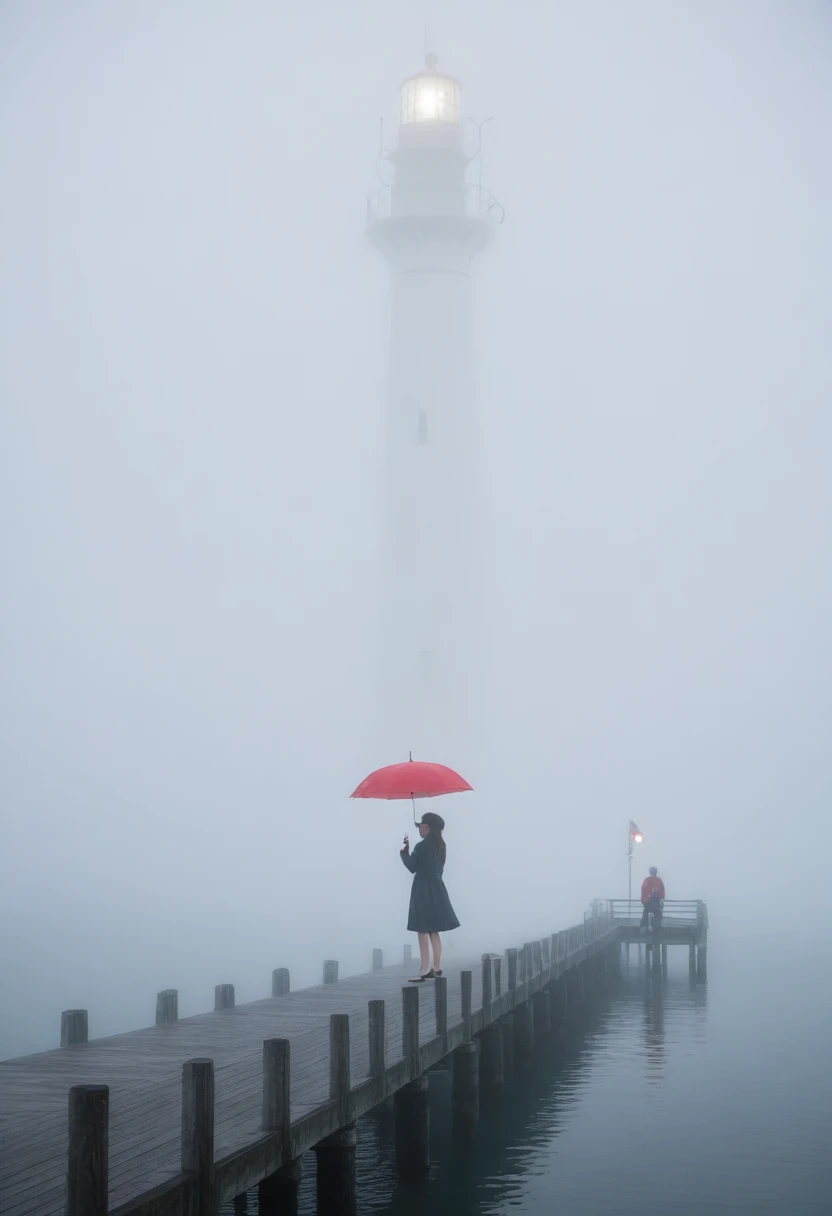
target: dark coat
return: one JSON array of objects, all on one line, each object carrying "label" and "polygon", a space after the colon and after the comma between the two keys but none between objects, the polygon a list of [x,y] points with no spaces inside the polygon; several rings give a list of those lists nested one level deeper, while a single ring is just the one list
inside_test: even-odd
[{"label": "dark coat", "polygon": [[442,877],[444,868],[439,856],[438,845],[432,835],[417,842],[411,854],[406,848],[400,854],[404,866],[415,875],[412,884],[407,930],[425,933],[445,932],[459,927],[459,922],[451,905]]}]

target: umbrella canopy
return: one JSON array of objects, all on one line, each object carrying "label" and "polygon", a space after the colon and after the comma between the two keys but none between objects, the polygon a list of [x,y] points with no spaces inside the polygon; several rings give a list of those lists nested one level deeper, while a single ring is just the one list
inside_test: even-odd
[{"label": "umbrella canopy", "polygon": [[426,798],[473,790],[470,784],[456,772],[448,767],[437,763],[415,761],[411,760],[383,767],[369,774],[354,791],[350,798],[368,798],[390,800]]}]

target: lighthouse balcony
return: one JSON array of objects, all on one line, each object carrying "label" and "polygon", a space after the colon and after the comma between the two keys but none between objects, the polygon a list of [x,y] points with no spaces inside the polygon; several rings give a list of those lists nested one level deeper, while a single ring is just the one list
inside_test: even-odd
[{"label": "lighthouse balcony", "polygon": [[422,191],[417,199],[412,190],[408,191],[406,203],[402,203],[401,196],[397,197],[395,187],[386,184],[371,194],[367,201],[367,222],[369,227],[378,222],[401,217],[460,216],[496,224],[503,223],[505,211],[491,192],[479,185],[469,185],[460,190],[453,190],[453,198],[448,197],[446,190]]}]

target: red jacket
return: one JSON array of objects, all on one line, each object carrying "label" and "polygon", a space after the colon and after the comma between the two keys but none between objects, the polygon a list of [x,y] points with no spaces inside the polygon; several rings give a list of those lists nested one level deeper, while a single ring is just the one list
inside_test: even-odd
[{"label": "red jacket", "polygon": [[665,889],[664,884],[661,878],[657,876],[649,876],[643,880],[641,888],[641,903],[645,905],[651,895],[656,894],[660,899],[664,900],[665,896]]}]

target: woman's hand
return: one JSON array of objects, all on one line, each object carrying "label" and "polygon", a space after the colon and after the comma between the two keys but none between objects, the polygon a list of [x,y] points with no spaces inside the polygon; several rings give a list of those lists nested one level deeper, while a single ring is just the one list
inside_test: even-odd
[{"label": "woman's hand", "polygon": [[409,850],[409,839],[408,834],[404,836],[403,846],[401,850],[403,852]]}]

